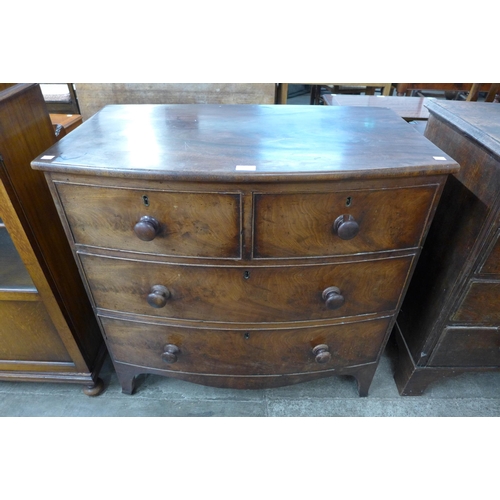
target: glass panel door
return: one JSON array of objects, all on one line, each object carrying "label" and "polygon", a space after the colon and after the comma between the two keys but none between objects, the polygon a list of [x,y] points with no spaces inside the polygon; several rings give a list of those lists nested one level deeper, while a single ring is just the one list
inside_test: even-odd
[{"label": "glass panel door", "polygon": [[30,276],[15,247],[2,219],[0,217],[0,292],[10,292],[14,291],[31,292],[36,292],[36,288],[33,283]]}]

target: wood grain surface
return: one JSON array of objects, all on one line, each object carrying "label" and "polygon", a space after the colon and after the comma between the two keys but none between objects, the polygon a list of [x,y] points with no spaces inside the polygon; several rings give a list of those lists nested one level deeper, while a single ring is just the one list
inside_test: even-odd
[{"label": "wood grain surface", "polygon": [[[327,193],[267,194],[255,194],[254,214],[255,226],[254,249],[254,258],[271,258],[347,254],[419,247],[423,225],[427,220],[437,187],[433,185],[403,189],[371,190],[357,190]],[[343,240],[333,232],[334,221],[343,214],[350,214],[360,226],[359,234],[350,240]]]},{"label": "wood grain surface", "polygon": [[[385,336],[389,321],[387,318],[344,325],[314,328],[251,331],[239,330],[221,331],[172,327],[115,320],[103,317],[101,319],[106,330],[111,348],[117,361],[167,370],[190,372],[200,374],[247,375],[282,374],[312,372],[336,369],[373,362],[377,359],[379,347]],[[327,345],[332,355],[331,362],[321,364],[316,362],[311,349],[320,344]],[[179,348],[178,360],[173,363],[165,363],[161,357],[165,344],[173,344]]]},{"label": "wood grain surface", "polygon": [[[326,319],[387,311],[392,311],[396,308],[412,262],[412,256],[388,259],[331,265],[248,267],[216,267],[189,265],[174,265],[110,258],[80,253],[80,258],[98,308],[162,317],[225,322],[272,322]],[[151,307],[147,302],[147,297],[154,285],[164,285],[170,292],[170,297],[165,306],[159,309]],[[338,287],[345,299],[344,305],[336,310],[328,310],[322,298],[323,290],[331,286]]]},{"label": "wood grain surface", "polygon": [[439,343],[432,357],[429,361],[429,366],[442,367],[475,367],[479,366],[488,367],[498,367],[500,364],[500,328],[482,328],[477,326],[475,327],[464,327],[446,328]]},{"label": "wood grain surface", "polygon": [[[240,238],[241,228],[240,193],[198,193],[124,189],[57,183],[57,191],[71,227],[72,234],[76,243],[108,248],[166,255],[231,258],[241,258]],[[143,215],[152,217],[159,222],[159,234],[151,241],[141,241],[134,232],[134,227]]]},{"label": "wood grain surface", "polygon": [[264,182],[281,182],[291,178],[297,181],[355,178],[373,178],[457,172],[458,164],[389,109],[371,108],[320,106],[208,105],[168,105],[108,106],[45,152],[46,159],[38,157],[31,163],[35,169],[141,179],[168,179],[172,180],[250,182],[255,179]]},{"label": "wood grain surface", "polygon": [[452,320],[457,322],[493,325],[500,325],[500,281],[472,281],[466,294],[458,309],[452,316]]}]

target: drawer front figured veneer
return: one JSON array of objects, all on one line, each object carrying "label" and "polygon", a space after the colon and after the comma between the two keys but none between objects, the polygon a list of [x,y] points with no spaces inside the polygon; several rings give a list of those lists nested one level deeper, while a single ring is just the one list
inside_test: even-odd
[{"label": "drawer front figured veneer", "polygon": [[349,263],[299,266],[233,267],[214,267],[162,264],[119,259],[83,254],[80,258],[91,288],[97,308],[147,315],[181,319],[230,322],[275,322],[315,320],[377,313],[395,310],[412,262],[412,256]]},{"label": "drawer front figured veneer", "polygon": [[350,190],[331,193],[261,194],[255,195],[255,229],[254,258],[271,258],[307,256],[337,255],[370,252],[418,247],[422,236],[421,223],[427,220],[438,186],[423,186],[402,189]]},{"label": "drawer front figured veneer", "polygon": [[117,361],[177,372],[202,373],[217,375],[273,375],[325,371],[376,362],[379,348],[386,334],[390,319],[386,318],[327,327],[305,328],[299,329],[217,330],[186,328],[123,321],[102,317],[102,321],[107,333],[108,340]]},{"label": "drawer front figured veneer", "polygon": [[[348,375],[356,378],[359,395],[366,397],[449,172],[458,170],[458,165],[390,110],[379,108],[177,105],[131,106],[107,106],[31,164],[34,168],[44,170],[113,360],[124,393],[133,394],[135,377],[142,373],[160,374],[207,385],[245,389],[267,388],[308,381],[331,375]],[[155,154],[145,155],[140,142],[124,141],[139,122]]]},{"label": "drawer front figured veneer", "polygon": [[140,190],[57,183],[57,191],[65,210],[75,243],[106,248],[164,255],[241,258],[240,244],[240,195],[236,193],[204,193],[174,192],[145,189]]}]

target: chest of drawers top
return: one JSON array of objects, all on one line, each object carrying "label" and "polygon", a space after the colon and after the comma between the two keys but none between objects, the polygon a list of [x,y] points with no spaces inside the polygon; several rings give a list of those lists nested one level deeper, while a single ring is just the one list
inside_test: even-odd
[{"label": "chest of drawers top", "polygon": [[111,105],[104,108],[85,123],[32,162],[33,168],[57,172],[68,172],[103,176],[196,181],[243,182],[253,181],[347,179],[424,174],[443,174],[458,170],[457,163],[409,126],[391,110],[381,108],[251,105]]}]

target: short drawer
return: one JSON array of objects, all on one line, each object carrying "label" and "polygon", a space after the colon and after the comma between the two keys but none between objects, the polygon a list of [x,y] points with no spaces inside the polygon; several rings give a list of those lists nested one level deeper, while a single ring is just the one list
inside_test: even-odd
[{"label": "short drawer", "polygon": [[254,200],[254,221],[255,230],[253,251],[255,258],[290,258],[302,256],[328,256],[418,247],[436,192],[436,185],[419,187],[378,190],[361,190],[324,193],[276,194],[256,194]]},{"label": "short drawer", "polygon": [[413,256],[329,265],[240,267],[232,266],[209,267],[193,265],[179,265],[137,261],[85,254],[81,254],[80,258],[91,288],[96,307],[103,309],[170,318],[224,322],[257,322],[292,321],[325,319],[395,310],[410,268]]},{"label": "short drawer", "polygon": [[472,281],[469,285],[467,292],[458,309],[452,317],[452,321],[496,326],[500,324],[500,281],[489,281],[483,280],[481,281]]},{"label": "short drawer", "polygon": [[447,328],[444,332],[442,338],[429,363],[429,366],[442,367],[496,367],[500,366],[500,332],[498,328],[473,328],[464,327],[460,328]]},{"label": "short drawer", "polygon": [[240,242],[241,224],[240,205],[240,193],[209,193],[175,192],[103,187],[61,183],[55,184],[76,243],[97,247],[161,255],[225,258],[241,258]]},{"label": "short drawer", "polygon": [[331,327],[277,330],[219,330],[182,328],[124,321],[102,317],[101,320],[105,329],[112,357],[116,361],[159,369],[203,374],[238,375],[269,375],[314,372],[364,364],[376,361],[384,341],[389,322],[388,318]]}]

